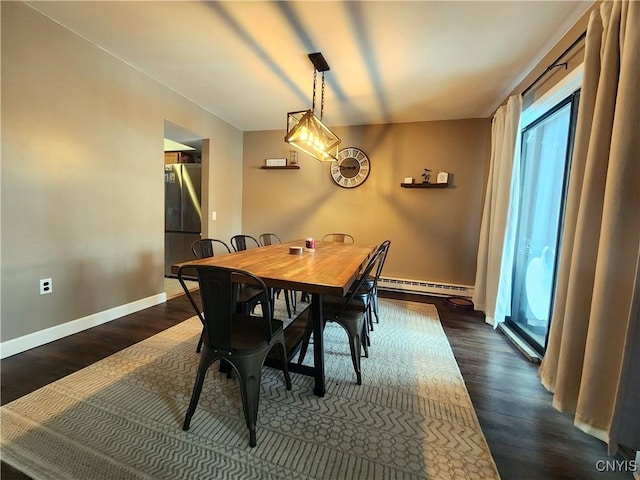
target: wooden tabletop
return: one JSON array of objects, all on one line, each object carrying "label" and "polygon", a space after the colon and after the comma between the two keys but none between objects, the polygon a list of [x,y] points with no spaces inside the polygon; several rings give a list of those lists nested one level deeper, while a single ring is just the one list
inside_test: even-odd
[{"label": "wooden tabletop", "polygon": [[[364,245],[333,242],[317,242],[314,253],[304,250],[305,240],[298,240],[279,244],[251,249],[226,255],[212,257],[180,263],[172,266],[172,272],[177,273],[178,268],[183,265],[213,265],[240,269],[248,271],[260,277],[268,286],[303,291],[325,295],[335,295],[344,296],[369,257],[375,251],[376,245]],[[291,246],[303,247],[303,253],[299,255],[288,253]]]}]

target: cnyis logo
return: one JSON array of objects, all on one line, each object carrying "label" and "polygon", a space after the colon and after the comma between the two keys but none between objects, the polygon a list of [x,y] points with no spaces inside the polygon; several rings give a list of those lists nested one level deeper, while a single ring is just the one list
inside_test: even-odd
[{"label": "cnyis logo", "polygon": [[598,472],[636,472],[640,471],[638,464],[635,460],[620,460],[613,459],[609,460],[599,460],[595,462],[595,467]]}]

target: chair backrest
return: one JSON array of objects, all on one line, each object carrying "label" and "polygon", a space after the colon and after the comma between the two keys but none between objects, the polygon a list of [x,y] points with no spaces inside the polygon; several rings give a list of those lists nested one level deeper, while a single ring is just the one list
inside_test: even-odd
[{"label": "chair backrest", "polygon": [[382,250],[381,258],[379,260],[375,276],[375,281],[376,285],[381,275],[391,242],[390,240],[386,240],[380,245],[379,249]]},{"label": "chair backrest", "polygon": [[196,259],[211,257],[215,256],[215,245],[220,245],[223,250],[223,253],[231,253],[230,247],[224,242],[220,240],[216,239],[202,239],[197,241],[192,244],[192,251]]},{"label": "chair backrest", "polygon": [[280,239],[276,234],[272,233],[264,233],[260,235],[259,239],[262,246],[267,246],[279,243],[281,243]]},{"label": "chair backrest", "polygon": [[[202,265],[195,267],[197,271],[204,316],[200,318],[204,326],[203,340],[210,348],[218,350],[232,352],[234,347],[231,336],[233,319],[236,311],[236,296],[239,283],[249,283],[254,288],[261,289],[265,300],[262,306],[262,317],[264,321],[264,329],[265,339],[271,342],[272,334],[271,309],[268,290],[263,281],[258,277],[248,272],[241,270],[215,266]],[[183,266],[182,268],[177,272],[180,280]]]},{"label": "chair backrest", "polygon": [[231,244],[236,252],[245,250],[249,247],[261,247],[260,243],[253,236],[240,234],[235,236],[231,237]]},{"label": "chair backrest", "polygon": [[346,297],[343,305],[339,312],[334,316],[338,317],[346,310],[349,304],[359,292],[376,265],[378,264],[384,252],[381,245],[374,253],[369,260],[364,270],[350,290],[350,294]]},{"label": "chair backrest", "polygon": [[346,243],[355,243],[354,237],[348,234],[342,233],[331,233],[325,235],[322,240],[323,241],[337,242]]}]

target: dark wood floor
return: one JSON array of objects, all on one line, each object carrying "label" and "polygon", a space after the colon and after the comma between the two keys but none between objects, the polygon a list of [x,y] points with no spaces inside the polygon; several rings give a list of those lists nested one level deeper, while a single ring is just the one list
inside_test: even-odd
[{"label": "dark wood floor", "polygon": [[[504,480],[589,479],[633,479],[632,474],[619,472],[598,472],[596,465],[599,460],[609,460],[605,444],[573,427],[571,416],[557,412],[551,405],[551,396],[541,385],[536,375],[537,366],[528,362],[503,335],[485,323],[481,313],[453,308],[447,305],[442,298],[389,293],[381,293],[385,296],[426,302],[435,304],[459,365],[482,428],[501,476]],[[7,403],[182,321],[192,316],[192,309],[183,295],[165,303],[8,358],[1,361],[1,404]],[[5,480],[29,478],[2,462],[1,477]]]}]

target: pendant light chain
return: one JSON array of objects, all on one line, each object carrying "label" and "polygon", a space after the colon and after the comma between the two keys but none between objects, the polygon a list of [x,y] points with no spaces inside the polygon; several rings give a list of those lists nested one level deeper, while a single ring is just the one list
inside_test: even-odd
[{"label": "pendant light chain", "polygon": [[[323,70],[321,81],[321,88],[320,111],[320,120],[324,119],[323,118],[324,103],[325,83],[325,74]],[[315,115],[316,95],[317,70],[314,67],[313,83],[312,106],[312,110]]]},{"label": "pendant light chain", "polygon": [[316,83],[317,71],[314,67],[313,82],[313,86],[312,105],[312,111],[315,115],[315,110],[316,90]]},{"label": "pendant light chain", "polygon": [[322,74],[322,78],[321,97],[321,101],[320,120],[324,119],[323,118],[324,102],[325,82],[325,74],[323,70]]}]

